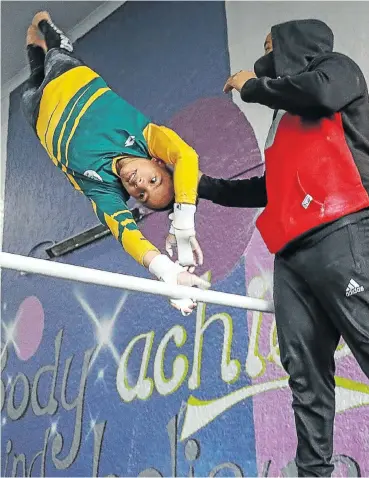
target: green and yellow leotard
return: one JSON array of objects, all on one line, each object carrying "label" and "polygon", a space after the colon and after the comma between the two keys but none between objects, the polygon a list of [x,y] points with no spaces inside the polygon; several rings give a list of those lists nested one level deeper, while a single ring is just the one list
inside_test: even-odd
[{"label": "green and yellow leotard", "polygon": [[155,157],[174,167],[175,200],[179,203],[195,204],[197,195],[198,167],[198,157],[195,151],[188,145],[173,131],[166,127],[153,124],[146,117],[111,90],[98,74],[86,66],[78,66],[64,73],[46,85],[43,91],[36,126],[37,135],[43,146],[54,163],[67,177],[73,186],[89,198],[99,220],[108,227],[127,252],[141,264],[147,251],[158,250],[140,232],[126,204],[129,196],[123,187],[116,171],[116,161],[121,157],[127,155],[148,158]]}]

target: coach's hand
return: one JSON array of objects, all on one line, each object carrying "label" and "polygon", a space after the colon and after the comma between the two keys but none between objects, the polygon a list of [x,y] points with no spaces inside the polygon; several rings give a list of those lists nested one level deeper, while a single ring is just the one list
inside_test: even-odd
[{"label": "coach's hand", "polygon": [[223,90],[224,93],[228,93],[232,91],[232,89],[236,89],[239,93],[241,90],[245,83],[251,79],[257,78],[254,72],[252,71],[246,71],[242,70],[237,73],[228,78],[228,79],[225,84]]}]

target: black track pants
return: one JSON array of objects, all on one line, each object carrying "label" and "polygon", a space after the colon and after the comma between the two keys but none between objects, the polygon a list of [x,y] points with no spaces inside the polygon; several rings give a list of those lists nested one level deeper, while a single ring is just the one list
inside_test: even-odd
[{"label": "black track pants", "polygon": [[333,469],[331,462],[333,447],[333,427],[335,412],[335,375],[334,353],[342,335],[365,374],[369,377],[369,214],[334,231],[315,234],[294,250],[276,255],[274,277],[274,295],[276,320],[282,365],[290,376],[290,385],[293,396],[293,405],[298,441],[296,460],[299,476],[331,476]]}]

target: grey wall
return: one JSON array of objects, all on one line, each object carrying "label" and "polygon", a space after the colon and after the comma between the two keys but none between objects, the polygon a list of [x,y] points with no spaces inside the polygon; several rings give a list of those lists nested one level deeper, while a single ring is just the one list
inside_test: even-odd
[{"label": "grey wall", "polygon": [[[263,48],[264,40],[272,25],[293,19],[310,18],[317,18],[327,22],[334,32],[335,36],[335,50],[346,54],[353,58],[359,64],[369,81],[369,57],[368,53],[369,37],[369,31],[367,27],[367,20],[369,16],[369,2],[325,1],[301,1],[281,2],[277,1],[255,2],[229,1],[226,5],[231,72],[236,72],[242,69],[252,69],[256,59],[263,54]],[[260,145],[263,147],[270,122],[270,114],[266,108],[256,105],[246,105],[240,101],[239,95],[234,94],[234,100],[252,124]]]}]

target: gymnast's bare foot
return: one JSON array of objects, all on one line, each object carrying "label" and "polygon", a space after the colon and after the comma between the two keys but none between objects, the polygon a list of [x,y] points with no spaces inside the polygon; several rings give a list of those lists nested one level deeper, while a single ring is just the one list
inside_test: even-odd
[{"label": "gymnast's bare foot", "polygon": [[50,15],[47,11],[43,11],[36,13],[32,21],[32,25],[37,29],[39,24],[42,20],[46,20],[48,23],[52,23]]},{"label": "gymnast's bare foot", "polygon": [[39,37],[37,28],[35,26],[31,25],[28,28],[27,32],[26,41],[26,46],[31,45],[37,46],[41,47],[44,51],[46,54],[47,50],[47,47],[45,41]]},{"label": "gymnast's bare foot", "polygon": [[50,15],[47,11],[40,11],[34,16],[32,21],[32,25],[42,33],[49,51],[54,48],[63,49],[70,53],[73,52],[73,45],[71,41],[62,30],[59,29],[52,21]]}]

